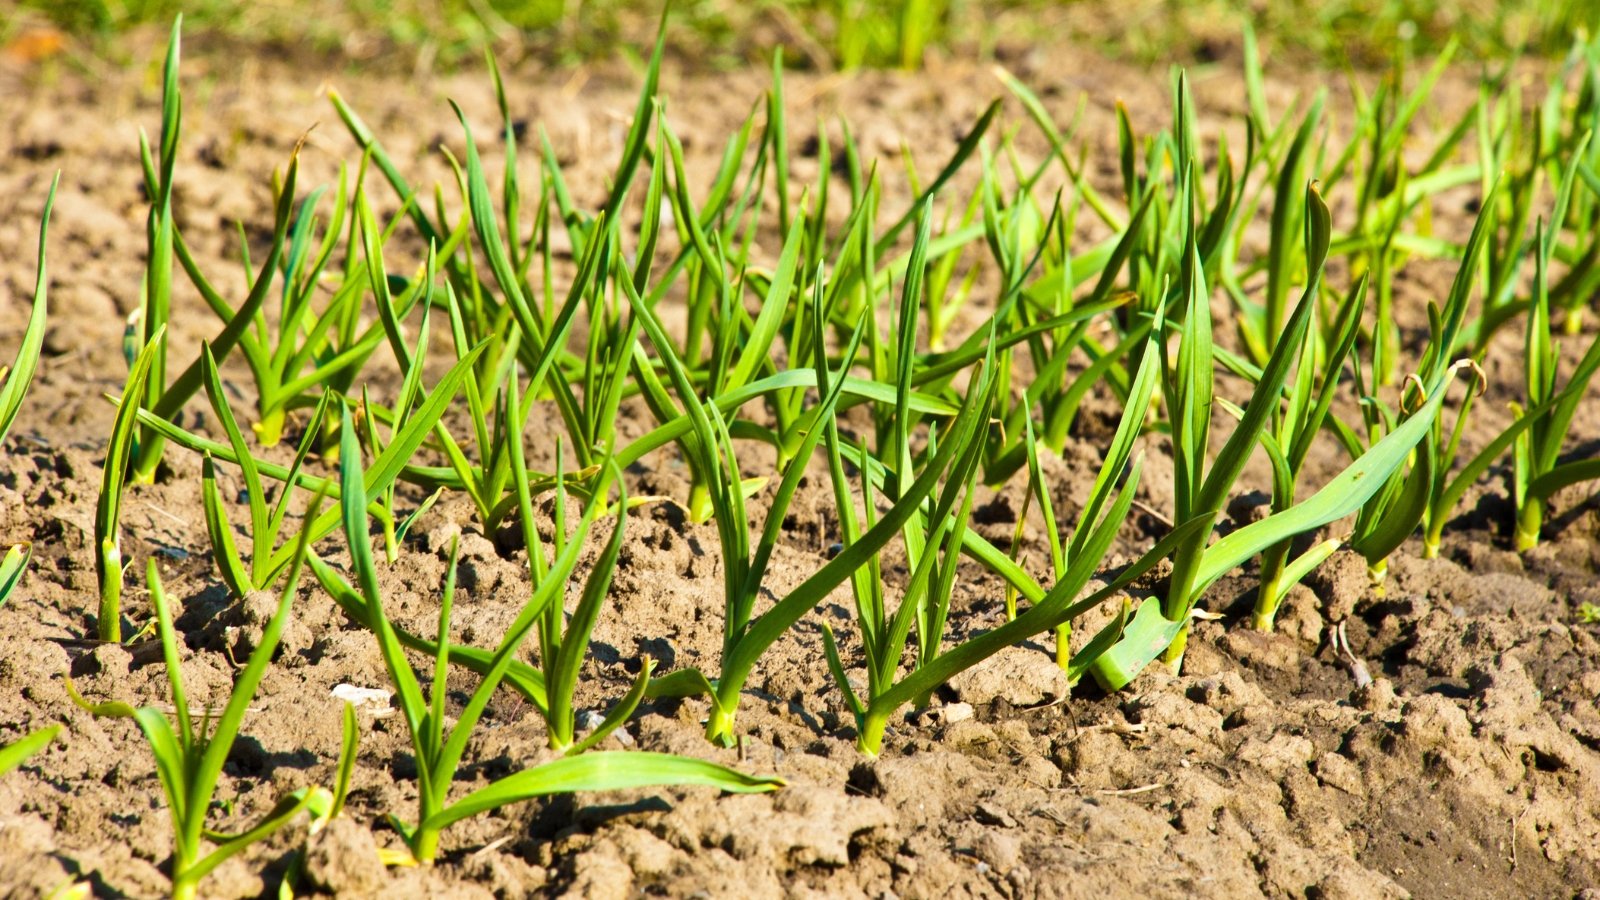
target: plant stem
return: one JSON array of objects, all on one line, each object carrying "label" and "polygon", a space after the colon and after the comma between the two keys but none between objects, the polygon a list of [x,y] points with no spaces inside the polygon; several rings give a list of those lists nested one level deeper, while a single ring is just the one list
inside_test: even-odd
[{"label": "plant stem", "polygon": [[1186,621],[1163,654],[1161,658],[1175,676],[1181,674],[1182,661],[1190,628],[1190,624]]},{"label": "plant stem", "polygon": [[199,847],[188,843],[181,837],[177,837],[171,861],[172,881],[172,900],[195,900],[198,896],[198,885],[201,879],[193,874],[193,870],[200,857]]},{"label": "plant stem", "polygon": [[714,513],[708,486],[701,480],[697,479],[691,484],[688,502],[688,516],[691,523],[702,524],[710,520]]},{"label": "plant stem", "polygon": [[1264,610],[1259,608],[1253,612],[1251,622],[1252,629],[1265,633],[1274,632],[1276,608]]},{"label": "plant stem", "polygon": [[153,432],[141,436],[142,440],[135,454],[134,465],[130,474],[130,482],[138,484],[153,484],[162,459],[162,453],[165,443],[165,438]]},{"label": "plant stem", "polygon": [[385,556],[388,564],[392,565],[398,560],[398,548],[393,514],[384,519],[382,525],[385,548]]},{"label": "plant stem", "polygon": [[[548,745],[551,750],[564,753],[574,745],[575,719],[571,704],[572,696],[570,692],[560,691],[553,691],[549,699],[549,710],[547,715]],[[547,677],[546,685],[552,684],[554,680]]]},{"label": "plant stem", "polygon": [[1525,502],[1517,517],[1514,540],[1515,549],[1519,552],[1525,552],[1537,546],[1542,528],[1543,514],[1543,502],[1531,499]]},{"label": "plant stem", "polygon": [[413,839],[412,853],[417,862],[426,865],[432,865],[436,859],[440,834],[439,830],[435,828],[429,828],[419,824]]},{"label": "plant stem", "polygon": [[1284,591],[1282,582],[1288,548],[1288,542],[1271,548],[1263,554],[1257,598],[1252,614],[1251,627],[1255,630],[1263,632],[1273,632],[1275,615],[1282,602]]},{"label": "plant stem", "polygon": [[856,744],[859,752],[866,756],[876,758],[880,753],[888,717],[886,713],[876,712],[869,710],[861,723]]},{"label": "plant stem", "polygon": [[1584,307],[1576,306],[1568,309],[1564,324],[1564,329],[1567,336],[1577,336],[1581,334],[1583,329],[1583,317]]},{"label": "plant stem", "polygon": [[120,600],[123,575],[119,542],[114,538],[103,542],[100,550],[102,573],[98,628],[99,639],[103,641],[121,643],[120,612]]},{"label": "plant stem", "polygon": [[286,418],[286,410],[280,406],[263,413],[259,421],[253,424],[252,429],[256,436],[259,446],[266,448],[274,447],[280,442]]},{"label": "plant stem", "polygon": [[1385,585],[1387,574],[1388,564],[1387,557],[1373,562],[1369,562],[1368,568],[1369,580],[1375,595],[1379,597],[1386,596]]},{"label": "plant stem", "polygon": [[724,707],[719,698],[713,697],[712,708],[707,722],[706,735],[707,739],[718,746],[733,747],[736,742],[734,727],[737,708],[737,700]]}]

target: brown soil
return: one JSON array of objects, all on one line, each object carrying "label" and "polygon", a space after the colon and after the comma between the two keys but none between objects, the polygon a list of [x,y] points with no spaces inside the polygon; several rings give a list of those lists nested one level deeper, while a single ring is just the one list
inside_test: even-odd
[{"label": "brown soil", "polygon": [[[1242,627],[1254,582],[1248,572],[1218,585],[1207,604],[1225,618],[1199,626],[1181,678],[1153,671],[1114,697],[1085,688],[1068,697],[1040,647],[1014,648],[950,687],[945,713],[895,725],[880,760],[856,753],[846,711],[822,663],[820,622],[849,633],[851,600],[842,590],[779,642],[758,667],[740,714],[744,749],[719,752],[701,738],[702,701],[648,703],[627,730],[628,746],[709,757],[790,780],[776,795],[723,797],[704,789],[642,791],[523,804],[451,829],[440,866],[383,871],[374,848],[400,845],[382,817],[414,809],[414,764],[400,719],[367,709],[348,821],[316,838],[311,874],[328,890],[408,896],[1316,896],[1558,897],[1600,883],[1600,650],[1594,625],[1576,624],[1579,603],[1600,601],[1600,516],[1582,491],[1558,497],[1547,542],[1526,556],[1509,552],[1502,478],[1470,495],[1438,561],[1398,554],[1385,597],[1372,594],[1360,559],[1342,553],[1294,592],[1275,635]],[[65,673],[90,697],[166,704],[164,672],[148,648],[95,645],[92,520],[111,408],[99,396],[121,386],[120,332],[139,298],[145,224],[135,129],[158,124],[155,72],[91,68],[0,72],[0,249],[0,346],[15,346],[32,277],[37,210],[53,170],[64,172],[50,243],[52,323],[45,362],[0,463],[0,542],[34,541],[34,568],[0,616],[0,742],[51,722],[66,722],[61,740],[0,782],[0,893],[31,898],[76,879],[111,897],[162,893],[171,829],[150,755],[131,722],[94,719],[68,702]],[[461,102],[486,146],[496,118],[488,79],[480,74],[423,81],[342,76],[333,65],[255,58],[233,51],[189,54],[177,214],[208,272],[237,265],[235,222],[266,223],[269,175],[312,124],[304,184],[327,183],[359,156],[318,89],[326,69],[417,184],[447,177],[435,145],[462,149],[445,97]],[[335,684],[387,685],[375,640],[345,619],[322,591],[306,588],[222,780],[214,828],[250,821],[287,789],[330,781],[340,736]],[[632,520],[612,599],[596,633],[580,702],[596,708],[619,696],[646,653],[670,668],[715,662],[721,602],[715,532],[658,503]],[[247,647],[261,607],[229,600],[211,564],[198,495],[198,459],[172,449],[169,479],[130,491],[123,541],[136,573],[157,553],[187,639],[183,666],[193,706],[220,701],[232,681],[227,648]],[[984,71],[954,65],[922,75],[790,76],[794,146],[802,148],[820,115],[844,114],[869,152],[892,164],[908,144],[924,173],[939,164],[999,86]],[[526,572],[477,530],[468,503],[446,499],[421,521],[400,562],[385,574],[390,607],[401,620],[431,633],[448,534],[463,533],[459,634],[490,642],[526,597]],[[525,67],[509,79],[517,115],[546,126],[581,204],[602,198],[637,84],[627,69],[549,72]],[[1105,62],[1080,47],[1008,61],[1064,117],[1086,91],[1096,181],[1116,195],[1112,101],[1124,98],[1146,127],[1165,118],[1165,77]],[[701,173],[766,86],[764,73],[690,74],[675,68],[663,81],[672,121]],[[496,704],[469,752],[462,791],[544,757],[539,717],[510,697]],[[798,498],[771,577],[774,591],[797,583],[820,564],[837,522],[821,470]],[[292,830],[219,868],[202,889],[207,897],[255,896],[275,890],[288,855],[305,837]],[[1047,464],[1060,505],[1072,510],[1098,464],[1093,419],[1116,411],[1092,406],[1083,438]],[[1243,93],[1228,64],[1194,73],[1206,131],[1233,130]],[[956,632],[992,627],[1002,612],[999,586],[974,569],[956,599]],[[675,452],[665,451],[630,473],[631,489],[680,497],[687,483]],[[196,298],[184,293],[175,316],[175,354],[186,357],[217,326]],[[1443,293],[1452,268],[1418,266],[1401,297],[1414,330],[1421,299]],[[1011,534],[1021,486],[1012,486],[981,517],[997,539]],[[1338,624],[1376,681],[1361,689],[1328,637]],[[1440,121],[1476,97],[1465,72],[1439,94]],[[1468,443],[1485,441],[1513,388],[1498,386]],[[1269,98],[1282,109],[1309,78],[1276,72]],[[1571,446],[1593,450],[1600,419],[1591,401]],[[1470,227],[1465,201],[1437,225],[1446,236]],[[150,617],[144,595],[130,587],[125,614],[137,624]],[[1021,558],[1043,575],[1036,522]],[[1152,438],[1150,485],[1159,485],[1165,446]],[[823,162],[797,154],[796,177],[809,181]],[[1156,520],[1142,519],[1122,550],[1134,551]],[[635,433],[649,414],[629,406],[622,432]],[[252,388],[240,369],[230,373],[242,407]],[[1517,347],[1490,356],[1509,378]],[[1171,499],[1147,486],[1142,499],[1165,512]],[[320,549],[333,562],[343,558],[338,539]]]}]

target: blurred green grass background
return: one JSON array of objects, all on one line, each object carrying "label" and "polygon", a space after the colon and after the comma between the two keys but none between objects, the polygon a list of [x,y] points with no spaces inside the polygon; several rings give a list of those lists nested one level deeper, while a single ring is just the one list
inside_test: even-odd
[{"label": "blurred green grass background", "polygon": [[[1241,23],[1248,20],[1273,52],[1331,67],[1369,68],[1384,65],[1401,47],[1413,55],[1430,55],[1455,38],[1463,59],[1496,60],[1522,55],[1554,56],[1564,53],[1580,30],[1600,22],[1600,0],[1255,0],[1243,4],[1221,0],[910,0],[898,3],[869,0],[685,0],[672,4],[673,44],[679,54],[710,66],[729,67],[767,58],[775,44],[786,45],[791,64],[821,68],[872,66],[914,68],[940,57],[991,58],[1019,48],[1072,41],[1088,44],[1111,56],[1148,64],[1203,62],[1223,56],[1237,43]],[[304,0],[19,0],[0,23],[0,42],[41,24],[62,31],[76,46],[115,61],[128,31],[165,26],[181,11],[191,38],[231,41],[286,52],[338,54],[359,65],[449,68],[478,56],[485,45],[512,56],[531,55],[553,64],[579,63],[635,48],[651,38],[663,3],[614,0],[354,0],[336,4]]]}]

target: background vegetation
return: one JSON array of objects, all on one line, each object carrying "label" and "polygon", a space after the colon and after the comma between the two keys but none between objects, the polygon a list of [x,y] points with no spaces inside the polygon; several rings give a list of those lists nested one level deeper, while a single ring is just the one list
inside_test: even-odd
[{"label": "background vegetation", "polygon": [[[717,67],[766,60],[773,45],[788,45],[791,66],[915,66],[947,56],[990,58],[1030,47],[1043,35],[1089,41],[1113,55],[1145,62],[1204,62],[1227,55],[1248,18],[1269,50],[1297,55],[1337,68],[1383,66],[1399,48],[1421,57],[1433,54],[1454,38],[1466,59],[1497,60],[1522,54],[1559,55],[1581,31],[1600,21],[1600,0],[1261,0],[1247,5],[1215,0],[1082,0],[1060,3],[1035,0],[780,0],[687,0],[673,4],[675,52]],[[97,54],[118,57],[119,38],[132,28],[165,28],[177,12],[185,13],[191,42],[217,39],[278,46],[293,52],[338,53],[364,65],[448,68],[492,45],[504,60],[527,54],[568,65],[632,50],[649,42],[663,4],[647,0],[357,0],[329,6],[300,0],[20,0],[16,13],[0,21],[0,40],[40,24],[56,28]]]}]

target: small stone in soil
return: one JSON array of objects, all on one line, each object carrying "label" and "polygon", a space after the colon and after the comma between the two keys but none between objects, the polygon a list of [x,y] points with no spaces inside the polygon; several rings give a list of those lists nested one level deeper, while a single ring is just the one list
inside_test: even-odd
[{"label": "small stone in soil", "polygon": [[989,802],[979,802],[975,808],[973,817],[980,823],[1008,828],[1016,827],[1017,822],[1004,808]]},{"label": "small stone in soil", "polygon": [[931,707],[916,711],[911,716],[912,721],[920,725],[931,726],[948,725],[967,720],[972,718],[974,714],[974,709],[971,703],[952,703],[940,706]]}]

